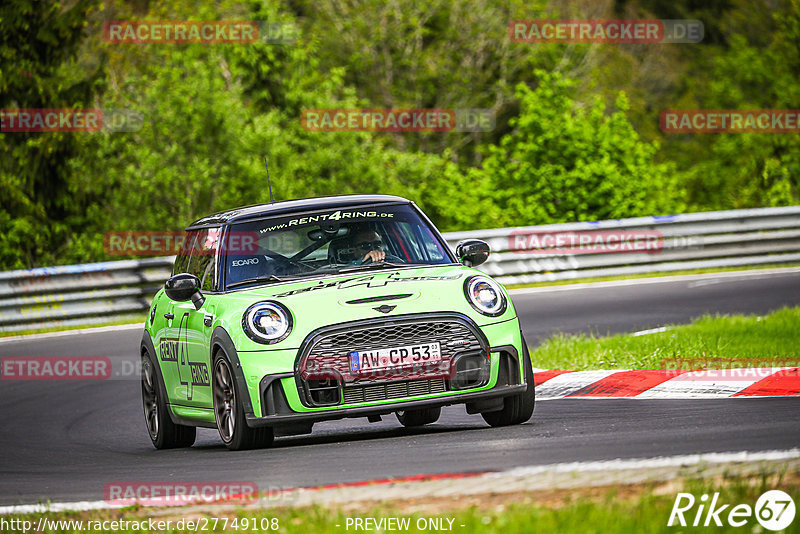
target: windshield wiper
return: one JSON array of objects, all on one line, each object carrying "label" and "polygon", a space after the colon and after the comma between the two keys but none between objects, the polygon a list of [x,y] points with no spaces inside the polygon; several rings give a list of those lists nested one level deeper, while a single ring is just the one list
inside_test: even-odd
[{"label": "windshield wiper", "polygon": [[279,277],[275,275],[270,275],[266,276],[262,276],[250,278],[230,283],[227,284],[227,288],[231,288],[236,287],[243,285],[254,283],[273,281],[280,282],[285,281],[288,279]]}]

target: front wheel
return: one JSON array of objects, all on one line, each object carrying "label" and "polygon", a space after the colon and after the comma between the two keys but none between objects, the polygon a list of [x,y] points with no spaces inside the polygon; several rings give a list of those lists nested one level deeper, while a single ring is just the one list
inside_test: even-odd
[{"label": "front wheel", "polygon": [[441,407],[433,407],[429,408],[424,408],[401,411],[397,411],[396,414],[398,420],[404,427],[417,427],[436,422],[439,418],[441,413]]},{"label": "front wheel", "polygon": [[237,392],[233,373],[231,365],[225,356],[221,353],[215,358],[212,389],[215,418],[220,436],[228,449],[233,450],[242,450],[267,447],[273,442],[274,436],[272,427],[251,428],[247,425],[241,400]]},{"label": "front wheel", "polygon": [[504,398],[504,408],[498,411],[484,412],[481,414],[483,418],[490,426],[495,427],[506,426],[524,423],[530,419],[534,410],[535,397],[532,367],[525,340],[522,339],[523,351],[525,381],[527,388],[524,393]]},{"label": "front wheel", "polygon": [[175,424],[170,418],[166,406],[166,398],[155,370],[153,361],[147,351],[141,356],[141,381],[143,406],[146,426],[153,445],[158,449],[164,449],[186,447],[192,446],[196,438],[196,427]]}]

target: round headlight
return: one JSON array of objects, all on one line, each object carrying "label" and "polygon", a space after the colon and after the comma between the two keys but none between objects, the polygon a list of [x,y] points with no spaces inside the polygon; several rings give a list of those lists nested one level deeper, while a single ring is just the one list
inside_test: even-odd
[{"label": "round headlight", "polygon": [[486,277],[480,276],[476,276],[467,279],[464,285],[464,289],[467,299],[473,307],[475,309],[482,314],[493,317],[501,315],[505,312],[507,306],[505,297],[502,289],[498,283]]},{"label": "round headlight", "polygon": [[290,333],[292,326],[292,317],[290,312],[280,304],[268,301],[254,304],[247,309],[243,316],[243,328],[246,334],[254,341],[265,344],[273,344],[285,339]]}]

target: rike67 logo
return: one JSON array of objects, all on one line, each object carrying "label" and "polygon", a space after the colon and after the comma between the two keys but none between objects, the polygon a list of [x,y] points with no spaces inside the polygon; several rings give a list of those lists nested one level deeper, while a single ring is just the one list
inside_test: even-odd
[{"label": "rike67 logo", "polygon": [[733,527],[741,527],[748,524],[754,516],[756,520],[765,530],[778,531],[786,529],[794,520],[796,512],[795,504],[791,496],[780,490],[769,490],[760,496],[753,507],[747,504],[732,505],[728,503],[723,504],[719,498],[719,493],[715,492],[709,500],[709,495],[703,494],[698,500],[691,493],[678,493],[666,526],[714,526],[721,527],[726,524]]}]

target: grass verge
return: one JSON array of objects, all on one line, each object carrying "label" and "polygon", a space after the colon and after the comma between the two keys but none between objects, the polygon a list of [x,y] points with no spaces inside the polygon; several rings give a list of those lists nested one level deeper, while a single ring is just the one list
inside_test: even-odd
[{"label": "grass verge", "polygon": [[[117,532],[170,532],[175,534],[189,532],[270,532],[274,526],[279,532],[309,534],[343,533],[368,530],[356,527],[355,519],[374,521],[370,530],[376,531],[380,521],[394,518],[407,528],[389,529],[384,525],[383,532],[394,530],[409,532],[447,531],[460,533],[503,534],[540,532],[621,534],[635,532],[677,532],[708,530],[702,526],[692,528],[702,496],[718,494],[718,506],[728,504],[727,510],[719,516],[723,526],[711,527],[714,532],[764,532],[755,516],[745,517],[746,524],[739,528],[727,525],[727,514],[735,505],[744,504],[754,509],[759,496],[768,490],[779,489],[788,493],[795,502],[800,502],[800,479],[797,472],[782,472],[751,475],[728,474],[714,479],[673,480],[657,483],[587,487],[568,490],[546,490],[499,495],[490,493],[468,496],[392,502],[384,504],[353,503],[343,507],[314,507],[262,509],[242,508],[224,511],[189,512],[185,509],[135,509],[78,513],[68,512],[6,516],[0,516],[3,532],[23,532],[23,526],[34,532],[41,518],[46,519],[47,532],[70,534],[112,531],[112,521],[163,521],[164,529],[114,528]],[[692,493],[697,503],[683,515],[689,527],[667,526],[678,492]],[[800,518],[796,518],[784,532],[800,532]],[[701,513],[700,526],[706,520],[706,513]]]},{"label": "grass verge", "polygon": [[635,336],[629,334],[604,337],[558,334],[548,339],[540,346],[530,351],[534,367],[549,369],[587,370],[592,369],[654,369],[671,368],[675,361],[688,359],[709,360],[709,368],[714,368],[714,359],[724,359],[727,367],[750,367],[755,362],[775,362],[768,365],[780,365],[781,360],[800,361],[800,344],[797,339],[800,328],[800,308],[783,308],[767,316],[704,316],[687,325],[667,326],[667,331]]}]

